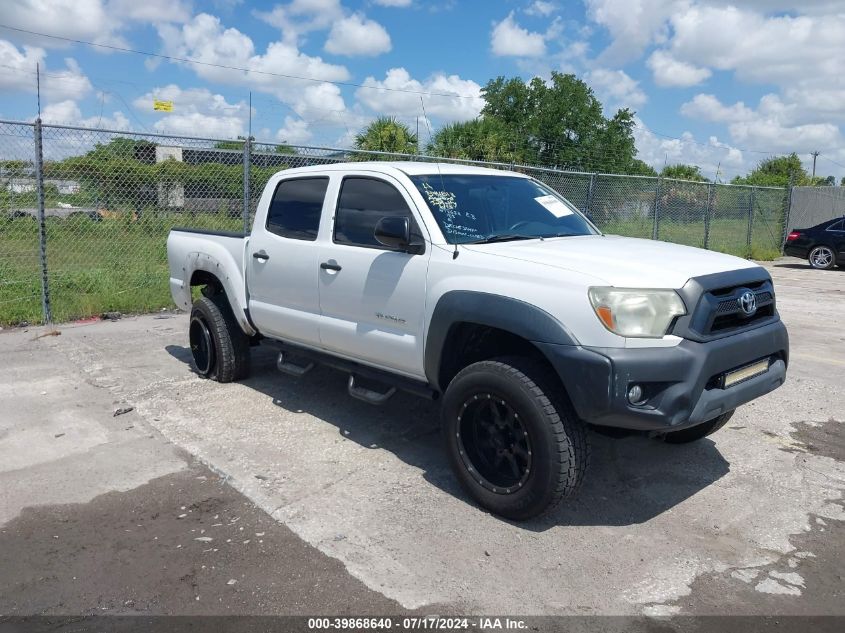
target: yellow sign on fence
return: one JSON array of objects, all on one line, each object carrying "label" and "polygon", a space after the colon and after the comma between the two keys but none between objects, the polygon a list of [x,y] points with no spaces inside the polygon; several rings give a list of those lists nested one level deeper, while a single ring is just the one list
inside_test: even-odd
[{"label": "yellow sign on fence", "polygon": [[154,100],[153,103],[155,111],[172,112],[173,110],[173,102],[171,101]]}]

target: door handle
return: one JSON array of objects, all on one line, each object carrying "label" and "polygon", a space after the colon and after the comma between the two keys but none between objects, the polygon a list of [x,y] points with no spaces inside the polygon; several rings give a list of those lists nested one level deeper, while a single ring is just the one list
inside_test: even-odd
[{"label": "door handle", "polygon": [[253,253],[252,257],[259,260],[263,260],[265,261],[269,259],[269,255],[265,252],[264,251],[261,251]]},{"label": "door handle", "polygon": [[342,267],[339,265],[327,262],[324,262],[320,264],[321,269],[325,270],[338,271],[342,270]]}]

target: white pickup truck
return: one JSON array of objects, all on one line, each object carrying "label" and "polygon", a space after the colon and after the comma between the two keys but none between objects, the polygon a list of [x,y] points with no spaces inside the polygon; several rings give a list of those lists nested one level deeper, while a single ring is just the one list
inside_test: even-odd
[{"label": "white pickup truck", "polygon": [[[579,488],[589,461],[588,426],[618,427],[645,431],[670,443],[695,441],[721,428],[738,406],[773,390],[785,382],[789,336],[777,313],[772,279],[763,267],[736,257],[668,243],[604,235],[566,199],[542,183],[519,173],[445,164],[406,162],[361,162],[290,169],[274,175],[265,186],[250,235],[174,228],[167,242],[172,297],[178,306],[190,311],[189,341],[197,373],[225,383],[247,375],[252,345],[275,345],[281,371],[301,377],[317,362],[348,371],[350,395],[379,405],[400,389],[441,401],[443,441],[456,477],[481,505],[504,518],[524,519],[543,512]],[[192,299],[193,286],[203,286],[200,298]]]}]

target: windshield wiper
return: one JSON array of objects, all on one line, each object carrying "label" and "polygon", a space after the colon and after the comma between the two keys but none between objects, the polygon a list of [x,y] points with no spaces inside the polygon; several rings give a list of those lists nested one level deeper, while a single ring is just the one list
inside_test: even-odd
[{"label": "windshield wiper", "polygon": [[481,239],[465,243],[469,244],[482,244],[499,242],[534,239],[544,239],[540,236],[509,233],[504,233],[500,234],[494,234]]}]

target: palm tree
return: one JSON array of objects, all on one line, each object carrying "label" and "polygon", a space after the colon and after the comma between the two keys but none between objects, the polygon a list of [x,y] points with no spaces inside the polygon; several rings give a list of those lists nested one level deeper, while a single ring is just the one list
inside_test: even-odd
[{"label": "palm tree", "polygon": [[372,121],[366,128],[355,136],[355,148],[361,150],[389,152],[394,153],[416,154],[418,140],[417,135],[413,133],[407,125],[398,121],[395,117],[381,116]]}]

